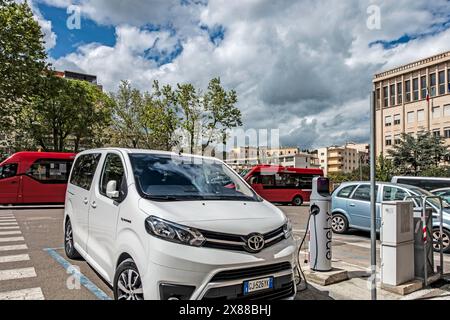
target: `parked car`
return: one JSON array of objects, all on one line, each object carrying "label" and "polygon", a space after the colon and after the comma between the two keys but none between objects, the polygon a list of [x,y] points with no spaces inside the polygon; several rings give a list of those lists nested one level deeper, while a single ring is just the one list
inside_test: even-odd
[{"label": "parked car", "polygon": [[71,153],[24,152],[20,152],[13,155],[0,164],[0,205],[48,204],[60,204],[64,203],[66,189],[68,178],[75,154]]},{"label": "parked car", "polygon": [[312,189],[312,181],[314,177],[323,176],[323,169],[293,168],[289,168],[280,166],[268,165],[258,165],[253,168],[246,174],[244,179],[248,182],[257,193],[266,200],[275,203],[290,203],[296,206],[300,206],[305,202],[309,202]]},{"label": "parked car", "polygon": [[[334,232],[339,234],[346,233],[350,228],[369,231],[371,226],[370,205],[370,183],[366,182],[349,182],[341,184],[332,194],[332,228]],[[377,201],[376,205],[377,225],[377,231],[379,231],[381,224],[380,209],[382,201],[399,201],[403,200],[409,196],[434,196],[429,192],[414,186],[400,184],[386,183],[377,183]],[[445,202],[443,202],[443,222],[444,232],[443,236],[444,252],[450,252],[450,206]],[[433,235],[434,239],[439,239],[440,234],[439,227],[440,226],[438,213],[440,205],[438,199],[428,199],[428,205],[434,210],[433,228]],[[413,202],[417,211],[420,207],[420,203]],[[435,249],[439,249],[439,245],[435,245]]]},{"label": "parked car", "polygon": [[443,189],[439,189],[431,191],[431,193],[437,196],[439,196],[448,203],[450,203],[450,188],[441,188]]},{"label": "parked car", "polygon": [[148,299],[176,300],[193,299],[231,299],[236,298],[289,299],[295,296],[296,290],[293,271],[296,266],[296,247],[290,223],[283,212],[257,195],[243,179],[224,163],[217,159],[144,150],[112,149],[102,149],[82,152],[77,156],[68,184],[64,223],[64,246],[67,257],[73,259],[82,256],[113,288],[115,298],[135,300]]},{"label": "parked car", "polygon": [[392,183],[396,183],[410,185],[418,187],[428,191],[430,191],[442,188],[450,188],[450,178],[434,177],[427,177],[405,176],[394,176],[391,181]]}]

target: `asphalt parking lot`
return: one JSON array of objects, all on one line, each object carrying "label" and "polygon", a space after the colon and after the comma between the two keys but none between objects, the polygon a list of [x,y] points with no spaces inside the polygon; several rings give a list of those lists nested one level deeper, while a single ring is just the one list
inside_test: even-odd
[{"label": "asphalt parking lot", "polygon": [[[63,248],[63,209],[47,209],[35,210],[0,210],[0,300],[11,299],[81,300],[112,299],[112,290],[96,273],[86,262],[70,260],[65,256]],[[340,236],[334,235],[333,242],[333,263],[349,270],[354,278],[361,282],[360,287],[366,281],[370,258],[370,238],[368,233],[360,232],[353,232]],[[295,237],[300,237],[304,234],[308,215],[308,207],[280,206],[293,223]],[[332,299],[340,296],[330,294],[330,290],[314,286],[310,286],[308,290],[298,293],[297,299]],[[450,270],[450,257],[445,256],[445,270]],[[301,262],[307,259],[307,254],[303,253],[300,257]],[[362,290],[362,299],[366,291],[368,296],[370,291]]]}]

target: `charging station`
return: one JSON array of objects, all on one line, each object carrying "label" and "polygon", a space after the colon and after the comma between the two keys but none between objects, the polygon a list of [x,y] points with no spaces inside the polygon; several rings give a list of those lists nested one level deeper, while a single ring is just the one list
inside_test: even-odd
[{"label": "charging station", "polygon": [[314,271],[323,272],[327,272],[332,270],[332,223],[331,206],[330,183],[329,178],[317,177],[313,179],[311,198],[310,196],[310,222],[309,226],[310,238],[309,246],[310,250],[310,269]]}]

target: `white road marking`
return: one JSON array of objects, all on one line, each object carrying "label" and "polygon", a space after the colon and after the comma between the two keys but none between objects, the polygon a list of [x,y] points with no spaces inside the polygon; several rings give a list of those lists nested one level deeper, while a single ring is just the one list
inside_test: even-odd
[{"label": "white road marking", "polygon": [[9,226],[7,227],[0,227],[0,230],[18,230],[20,229],[19,226],[12,226],[14,227]]},{"label": "white road marking", "polygon": [[3,256],[0,256],[0,263],[6,263],[24,261],[29,261],[30,259],[29,255],[27,254],[23,254],[19,255]]},{"label": "white road marking", "polygon": [[14,219],[2,220],[0,218],[0,223],[16,223],[18,222]]},{"label": "white road marking", "polygon": [[36,277],[37,276],[34,268],[24,268],[22,269],[2,270],[0,270],[0,281],[13,280],[19,279]]},{"label": "white road marking", "polygon": [[14,222],[2,223],[0,221],[0,226],[18,226],[17,222],[13,223]]},{"label": "white road marking", "polygon": [[0,216],[0,220],[7,219],[16,219],[15,216],[9,215],[11,216]]},{"label": "white road marking", "polygon": [[11,242],[15,242],[24,241],[24,237],[17,237],[1,238],[0,236],[0,243]]},{"label": "white road marking", "polygon": [[22,234],[21,231],[0,231],[0,236],[18,235]]},{"label": "white road marking", "polygon": [[14,245],[4,246],[0,246],[0,252],[9,251],[27,250],[28,249],[27,245],[23,244],[24,245]]},{"label": "white road marking", "polygon": [[42,292],[41,288],[32,288],[28,289],[14,291],[6,292],[0,292],[0,300],[44,300],[44,296]]}]

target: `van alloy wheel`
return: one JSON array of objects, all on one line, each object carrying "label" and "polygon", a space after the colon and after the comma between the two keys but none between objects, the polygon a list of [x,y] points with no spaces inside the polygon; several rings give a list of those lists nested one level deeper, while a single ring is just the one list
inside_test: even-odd
[{"label": "van alloy wheel", "polygon": [[143,300],[143,291],[141,279],[139,273],[132,269],[126,269],[119,275],[118,282],[118,300]]},{"label": "van alloy wheel", "polygon": [[[442,238],[443,244],[443,251],[445,252],[449,252],[450,250],[450,236],[448,231],[444,230]],[[434,229],[433,232],[433,246],[436,251],[439,251],[440,249],[440,230],[438,229]]]}]

